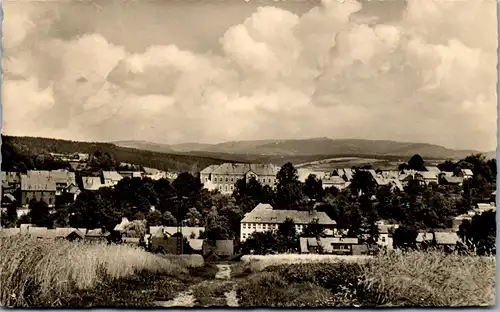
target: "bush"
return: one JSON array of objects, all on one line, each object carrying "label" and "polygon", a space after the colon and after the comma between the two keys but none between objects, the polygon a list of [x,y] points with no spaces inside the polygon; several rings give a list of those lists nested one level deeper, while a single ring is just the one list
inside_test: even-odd
[{"label": "bush", "polygon": [[239,285],[237,292],[240,298],[239,302],[240,306],[265,307],[311,307],[328,306],[331,293],[327,290],[311,283],[290,283],[276,272],[259,272],[249,277],[249,279]]},{"label": "bush", "polygon": [[64,241],[40,240],[24,237],[0,239],[0,248],[2,255],[0,262],[0,282],[2,286],[0,292],[0,305],[5,306],[25,307],[44,306],[58,306],[60,298],[64,298],[67,294],[86,289],[90,289],[104,283],[133,276],[137,272],[146,271],[172,276],[189,273],[185,266],[133,247],[121,245],[110,245],[95,243],[77,243]]},{"label": "bush", "polygon": [[284,265],[267,267],[263,272],[274,272],[283,278],[288,282],[295,282],[299,283],[304,282],[316,284],[335,293],[343,291],[347,288],[352,289],[358,286],[358,278],[362,275],[363,269],[361,265],[356,263],[337,262],[339,263],[314,263],[306,264]]}]

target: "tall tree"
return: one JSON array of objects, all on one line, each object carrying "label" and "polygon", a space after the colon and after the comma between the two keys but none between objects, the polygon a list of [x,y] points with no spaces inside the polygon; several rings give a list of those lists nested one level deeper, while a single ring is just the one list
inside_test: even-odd
[{"label": "tall tree", "polygon": [[323,190],[322,181],[315,176],[317,175],[312,174],[310,175],[309,175],[304,184],[304,194],[311,199],[318,201],[322,199],[324,191]]},{"label": "tall tree", "polygon": [[350,186],[354,190],[355,190],[357,194],[361,193],[362,195],[366,195],[370,197],[375,194],[376,190],[376,184],[374,179],[371,173],[367,171],[361,170],[356,170],[353,176]]},{"label": "tall tree", "polygon": [[475,249],[478,255],[496,254],[496,211],[486,211],[479,215],[474,216],[471,222],[464,220],[459,228],[458,234],[470,249]]},{"label": "tall tree", "polygon": [[304,205],[304,196],[302,188],[302,183],[298,180],[298,176],[297,171],[293,165],[288,162],[282,166],[280,170],[277,175],[276,203],[278,209],[287,210],[299,210],[303,209]]},{"label": "tall tree", "polygon": [[417,229],[413,226],[405,226],[403,225],[396,229],[394,233],[393,242],[393,247],[400,249],[416,249],[416,241],[418,234]]},{"label": "tall tree", "polygon": [[309,224],[308,223],[300,235],[302,237],[313,237],[317,238],[326,236],[325,235],[325,231],[324,226],[320,225],[317,219],[313,219]]},{"label": "tall tree", "polygon": [[40,227],[44,227],[53,228],[53,222],[50,214],[50,210],[47,204],[43,201],[38,201],[34,199],[29,203],[29,216],[31,220],[32,224],[34,224]]},{"label": "tall tree", "polygon": [[123,216],[122,212],[116,207],[113,197],[114,190],[110,188],[102,188],[95,192],[84,191],[79,194],[73,206],[69,209],[70,217],[70,225],[74,227],[94,229],[97,228],[104,228],[111,231],[120,221]]},{"label": "tall tree", "polygon": [[277,233],[278,249],[282,252],[296,252],[299,247],[299,239],[294,220],[289,218],[287,218],[284,222],[279,225]]},{"label": "tall tree", "polygon": [[421,171],[425,171],[425,162],[423,158],[420,155],[416,154],[409,159],[408,164],[409,168],[414,170]]}]

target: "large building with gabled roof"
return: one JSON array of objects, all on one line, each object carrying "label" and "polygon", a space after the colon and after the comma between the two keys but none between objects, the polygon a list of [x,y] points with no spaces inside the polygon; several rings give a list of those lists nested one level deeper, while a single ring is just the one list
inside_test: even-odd
[{"label": "large building with gabled roof", "polygon": [[208,185],[212,188],[219,190],[222,194],[231,194],[235,188],[236,182],[240,179],[244,179],[249,180],[253,177],[263,185],[267,185],[274,187],[276,180],[276,175],[281,168],[272,164],[254,164],[232,163],[225,163],[221,165],[212,165],[204,169],[200,173],[200,177],[201,183]]},{"label": "large building with gabled roof", "polygon": [[270,204],[266,204],[260,203],[250,212],[246,214],[240,222],[240,240],[245,241],[254,232],[263,232],[277,230],[279,225],[284,222],[288,218],[294,220],[296,227],[298,233],[302,232],[305,227],[314,220],[318,220],[318,224],[323,225],[327,229],[333,229],[337,223],[324,212],[319,212],[315,210],[309,211],[285,210],[274,210]]}]

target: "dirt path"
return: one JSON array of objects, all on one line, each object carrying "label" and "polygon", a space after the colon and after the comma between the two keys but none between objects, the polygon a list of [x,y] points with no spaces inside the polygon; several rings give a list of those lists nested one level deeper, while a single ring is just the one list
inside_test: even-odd
[{"label": "dirt path", "polygon": [[195,304],[195,299],[192,293],[192,289],[187,290],[189,291],[182,292],[177,295],[173,300],[165,301],[156,301],[155,303],[157,306],[166,308],[169,307],[193,307]]},{"label": "dirt path", "polygon": [[226,265],[220,264],[222,265],[217,265],[218,271],[216,274],[215,278],[218,279],[230,279],[231,273],[231,269],[230,265]]},{"label": "dirt path", "polygon": [[[229,283],[233,284],[231,280],[231,265],[222,265],[217,265],[218,271],[215,276],[215,280],[211,281],[207,280],[192,286],[187,290],[178,294],[173,300],[165,301],[156,301],[155,305],[162,308],[177,307],[193,307],[200,303],[197,302],[197,298],[192,294],[194,289],[196,292],[196,287],[202,287],[206,289],[211,288],[215,290],[220,287]],[[227,307],[239,307],[236,289],[235,291],[236,285],[234,283],[231,290],[223,293],[223,297],[221,297],[222,293],[211,295],[210,301],[219,302],[217,305],[223,304],[224,301]],[[214,283],[219,285],[219,287],[209,286],[214,284]]]}]

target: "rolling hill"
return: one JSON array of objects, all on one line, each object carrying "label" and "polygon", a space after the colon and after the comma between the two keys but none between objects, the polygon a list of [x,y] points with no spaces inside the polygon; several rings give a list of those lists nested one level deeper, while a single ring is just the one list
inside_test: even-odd
[{"label": "rolling hill", "polygon": [[148,150],[144,147],[152,148],[150,144],[140,145],[136,145],[140,148],[123,147],[108,143],[83,142],[34,137],[18,137],[2,135],[2,170],[6,171],[10,171],[12,166],[17,163],[22,162],[30,169],[37,169],[29,167],[33,167],[34,159],[40,155],[51,153],[74,153],[76,152],[92,154],[97,151],[110,154],[119,162],[130,163],[148,167],[176,172],[195,172],[213,164],[221,164],[225,162],[234,161],[230,158],[216,158],[207,156],[185,155],[164,153]]},{"label": "rolling hill", "polygon": [[378,157],[390,156],[408,158],[417,153],[426,159],[460,159],[472,154],[481,152],[470,150],[455,150],[432,144],[422,143],[410,143],[382,140],[343,139],[313,138],[314,139],[278,140],[234,141],[215,144],[204,144],[190,143],[173,145],[152,143],[148,142],[129,141],[125,143],[119,142],[112,142],[120,146],[157,151],[198,155],[220,155],[229,154],[248,157],[273,159],[280,158],[289,158],[320,155],[351,156],[356,156],[360,155]]}]

